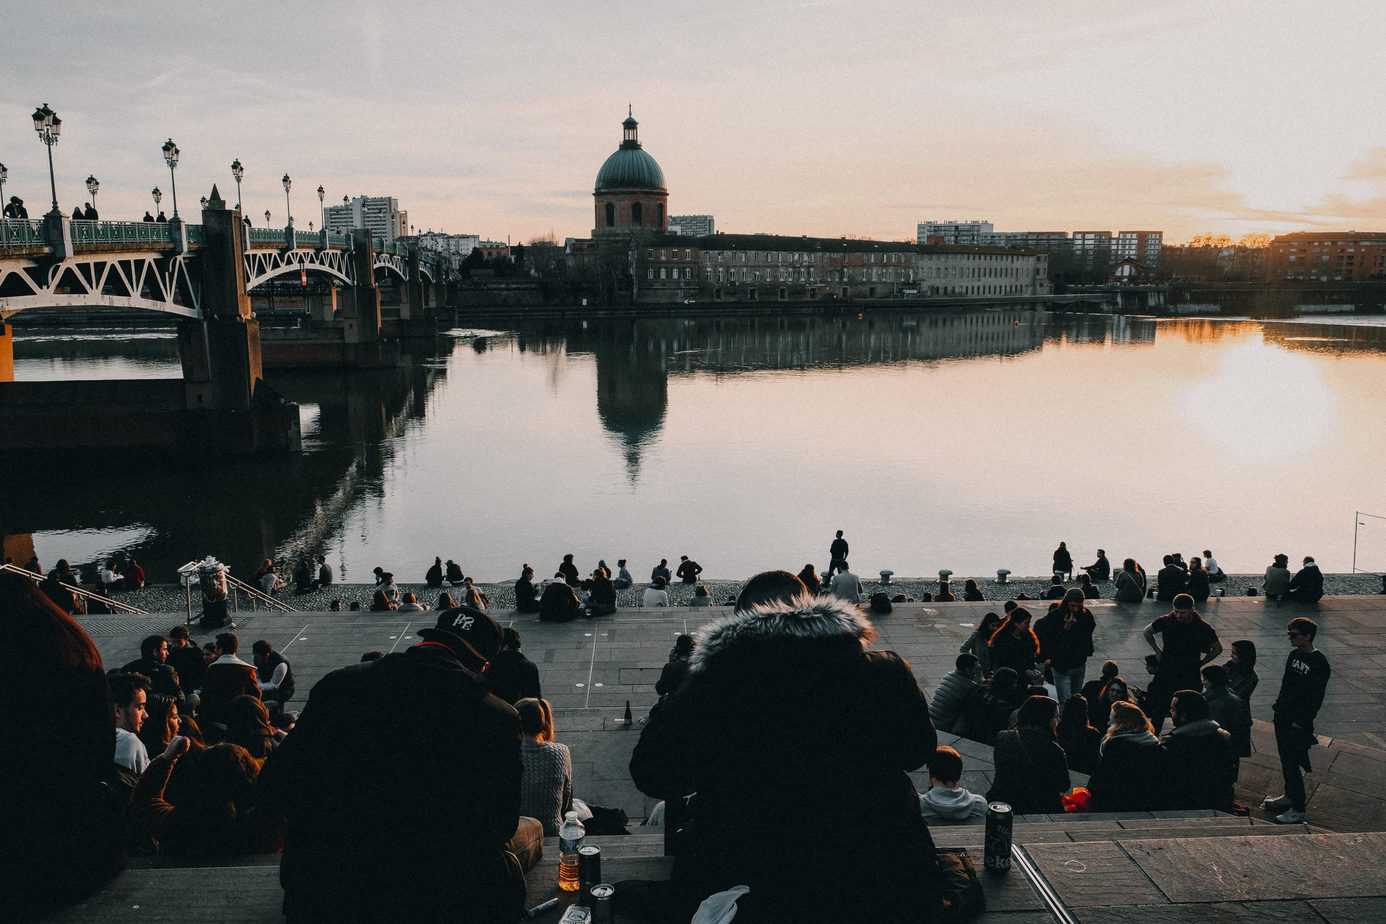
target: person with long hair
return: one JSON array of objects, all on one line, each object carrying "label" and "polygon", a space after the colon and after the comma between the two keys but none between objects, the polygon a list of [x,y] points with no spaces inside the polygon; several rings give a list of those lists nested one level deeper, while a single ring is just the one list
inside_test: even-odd
[{"label": "person with long hair", "polygon": [[1252,640],[1241,639],[1233,642],[1231,646],[1230,657],[1224,666],[1227,672],[1229,689],[1244,702],[1249,716],[1250,710],[1251,698],[1259,683],[1259,677],[1255,669],[1257,661],[1257,648]]},{"label": "person with long hair", "polygon": [[521,815],[538,819],[543,824],[545,836],[556,836],[565,813],[571,808],[573,790],[571,753],[566,745],[556,742],[552,707],[546,699],[524,698],[516,702],[515,710],[519,714],[522,734],[521,747],[522,772],[519,811]]},{"label": "person with long hair", "polygon": [[1093,773],[1097,765],[1103,733],[1088,720],[1088,703],[1081,694],[1074,694],[1062,705],[1056,737],[1067,756],[1069,769],[1088,774]]},{"label": "person with long hair", "polygon": [[975,656],[984,676],[990,676],[992,672],[990,647],[986,644],[1002,620],[996,612],[987,612],[972,634],[963,642],[959,649],[959,653],[970,653]]},{"label": "person with long hair", "polygon": [[1147,591],[1147,579],[1144,571],[1138,563],[1132,558],[1125,558],[1121,570],[1117,572],[1114,583],[1115,587],[1114,599],[1120,603],[1140,603],[1145,599]]},{"label": "person with long hair", "polygon": [[1078,588],[1069,588],[1061,601],[1036,622],[1034,631],[1041,644],[1040,658],[1052,669],[1053,680],[1059,701],[1066,703],[1070,696],[1081,691],[1085,680],[1087,659],[1094,653],[1093,636],[1096,627],[1093,614],[1086,606],[1083,591]]},{"label": "person with long hair", "polygon": [[822,584],[814,565],[811,563],[806,563],[803,569],[799,572],[798,576],[808,590],[810,594],[816,596],[821,592]]},{"label": "person with long hair", "polygon": [[1,703],[8,721],[7,736],[12,745],[0,750],[0,765],[11,796],[0,802],[0,830],[5,831],[0,862],[5,881],[4,913],[21,920],[91,894],[124,867],[126,836],[123,798],[113,784],[114,711],[99,652],[86,630],[23,577],[0,572],[0,650],[12,653]]},{"label": "person with long hair", "polygon": [[1063,814],[1061,798],[1071,787],[1066,753],[1055,737],[1059,711],[1058,702],[1046,696],[1030,696],[1020,707],[1015,728],[997,733],[994,755],[995,772],[993,784],[987,794],[987,800],[1007,802],[1016,814]]},{"label": "person with long hair", "polygon": [[139,736],[149,754],[161,754],[172,739],[180,733],[181,722],[177,700],[167,695],[153,694],[148,697],[147,706],[147,714],[140,730]]},{"label": "person with long hair", "polygon": [[1193,598],[1196,604],[1200,604],[1206,602],[1211,592],[1209,576],[1199,556],[1190,557],[1187,585],[1187,591]]},{"label": "person with long hair", "polygon": [[190,748],[187,738],[176,736],[159,756],[154,759],[136,787],[130,811],[137,832],[158,842],[161,852],[176,856],[210,857],[272,852],[279,846],[277,827],[254,811],[254,789],[261,765],[244,747],[227,742],[203,749]]},{"label": "person with long hair", "polygon": [[1136,704],[1136,697],[1128,682],[1123,676],[1115,675],[1101,689],[1099,697],[1099,711],[1101,715],[1100,721],[1094,721],[1094,725],[1105,733],[1109,726],[1111,712],[1113,704],[1120,702]]},{"label": "person with long hair", "polygon": [[975,579],[970,578],[965,580],[963,598],[964,602],[983,602],[985,598]]},{"label": "person with long hair", "polygon": [[278,734],[271,723],[268,709],[260,698],[242,694],[231,701],[227,733],[224,740],[242,747],[258,762],[264,762],[278,742]]},{"label": "person with long hair", "polygon": [[999,624],[988,640],[992,670],[1009,667],[1023,678],[1035,667],[1040,650],[1039,641],[1031,627],[1031,615],[1027,608],[1016,606]]},{"label": "person with long hair", "polygon": [[397,607],[389,598],[383,589],[377,588],[373,593],[372,601],[370,607],[370,612],[387,612],[394,611]]},{"label": "person with long hair", "polygon": [[1099,762],[1089,781],[1093,811],[1149,811],[1161,808],[1163,803],[1164,751],[1150,721],[1137,705],[1124,701],[1115,701],[1112,706],[1107,730],[1099,747]]}]

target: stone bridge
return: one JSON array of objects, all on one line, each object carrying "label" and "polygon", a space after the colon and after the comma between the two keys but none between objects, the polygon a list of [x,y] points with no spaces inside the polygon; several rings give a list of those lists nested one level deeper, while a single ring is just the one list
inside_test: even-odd
[{"label": "stone bridge", "polygon": [[[205,223],[76,221],[57,215],[37,220],[0,220],[0,321],[27,309],[64,307],[142,309],[193,319],[201,319],[205,269],[206,228]],[[245,287],[250,292],[278,278],[308,274],[329,279],[342,286],[356,286],[359,267],[368,266],[378,281],[391,276],[426,298],[428,288],[444,282],[445,268],[437,256],[404,243],[386,242],[359,231],[352,234],[303,233],[290,226],[283,229],[260,229],[237,223],[242,230]],[[364,250],[365,260],[354,259]]]}]

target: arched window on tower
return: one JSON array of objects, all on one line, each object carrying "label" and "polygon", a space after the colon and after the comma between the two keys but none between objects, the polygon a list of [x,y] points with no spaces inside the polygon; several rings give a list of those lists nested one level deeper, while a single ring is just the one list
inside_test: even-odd
[{"label": "arched window on tower", "polygon": [[642,225],[643,211],[641,202],[634,202],[631,207],[631,211],[632,223],[637,226]]},{"label": "arched window on tower", "polygon": [[607,227],[615,227],[615,207],[613,203],[609,202],[605,206],[605,219]]}]

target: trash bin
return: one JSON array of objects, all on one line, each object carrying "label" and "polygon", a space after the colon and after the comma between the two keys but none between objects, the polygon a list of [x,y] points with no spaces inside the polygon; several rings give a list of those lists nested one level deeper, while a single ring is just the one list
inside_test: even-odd
[{"label": "trash bin", "polygon": [[227,567],[210,555],[198,564],[197,572],[202,598],[202,612],[199,624],[204,628],[217,628],[225,626],[228,621],[228,588],[226,576]]}]

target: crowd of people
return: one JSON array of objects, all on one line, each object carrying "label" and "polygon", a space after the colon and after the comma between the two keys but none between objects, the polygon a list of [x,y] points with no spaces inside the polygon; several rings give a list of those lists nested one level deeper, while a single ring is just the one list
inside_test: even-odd
[{"label": "crowd of people", "polygon": [[[742,884],[738,920],[918,919],[947,889],[928,826],[976,820],[990,801],[1007,801],[1017,813],[1213,808],[1234,812],[1239,761],[1251,753],[1251,699],[1258,683],[1256,646],[1235,640],[1224,663],[1222,642],[1185,589],[1146,628],[1148,680],[1138,687],[1110,660],[1088,680],[1096,621],[1087,604],[1096,575],[1088,569],[1036,618],[1021,599],[986,614],[928,700],[904,658],[873,646],[877,633],[839,533],[825,578],[774,570],[750,578],[728,612],[674,643],[629,765],[638,790],[662,803],[675,855],[673,878],[638,892],[645,920],[687,920],[705,897]],[[227,630],[199,649],[184,626],[145,638],[131,662],[107,672],[88,635],[46,588],[0,574],[1,639],[23,658],[16,685],[49,693],[24,716],[5,766],[30,798],[8,801],[2,823],[32,849],[22,860],[47,874],[27,878],[16,900],[32,908],[86,894],[119,869],[127,854],[151,851],[200,859],[278,850],[288,920],[437,920],[464,907],[475,920],[518,921],[524,912],[524,875],[568,811],[579,811],[592,831],[623,831],[625,817],[577,798],[571,750],[558,740],[556,716],[517,630],[501,628],[472,580],[435,559],[443,583],[435,625],[419,630],[420,643],[396,653],[370,652],[319,680],[301,707],[291,662],[266,639],[256,639],[243,661],[240,636]],[[1285,790],[1262,804],[1281,823],[1305,821],[1304,777],[1331,671],[1312,619],[1288,622],[1289,651],[1273,712]],[[602,562],[584,579],[569,554],[540,592],[527,564],[516,587],[517,610],[565,620],[615,607],[615,588],[634,584],[623,559],[615,574]],[[993,745],[994,778],[986,793],[968,791],[962,754],[937,742],[941,730]],[[676,579],[696,585],[701,568],[685,556],[673,572],[664,560],[650,576],[654,591]],[[377,568],[375,595],[395,607],[422,606]],[[927,765],[930,787],[920,795],[907,774]],[[1087,787],[1073,788],[1070,770],[1089,774]],[[833,850],[804,849],[829,834]]]}]

